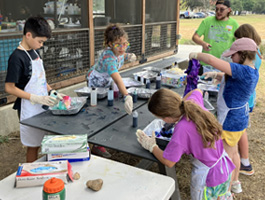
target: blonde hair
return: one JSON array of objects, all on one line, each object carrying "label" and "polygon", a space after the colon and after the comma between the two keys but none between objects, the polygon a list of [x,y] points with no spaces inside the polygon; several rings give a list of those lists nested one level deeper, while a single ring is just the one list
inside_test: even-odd
[{"label": "blonde hair", "polygon": [[222,132],[222,126],[218,122],[214,115],[208,111],[204,110],[198,105],[194,103],[190,100],[182,101],[181,97],[176,93],[168,89],[160,89],[151,96],[148,103],[148,108],[150,112],[159,117],[163,118],[167,117],[178,118],[182,115],[185,115],[187,119],[192,121],[196,124],[196,128],[198,132],[202,137],[204,148],[215,148],[215,141],[219,140]]},{"label": "blonde hair", "polygon": [[109,46],[109,42],[113,43],[114,42],[122,37],[125,37],[128,41],[128,36],[124,29],[117,24],[111,24],[105,29],[104,36],[104,47],[108,47]]}]

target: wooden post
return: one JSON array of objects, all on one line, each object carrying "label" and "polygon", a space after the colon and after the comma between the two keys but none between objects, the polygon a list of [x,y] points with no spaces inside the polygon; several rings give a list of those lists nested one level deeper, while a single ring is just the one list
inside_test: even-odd
[{"label": "wooden post", "polygon": [[95,61],[95,55],[94,51],[95,47],[94,34],[93,17],[93,0],[87,0],[88,2],[88,17],[89,33],[89,51],[90,63],[90,67],[94,65]]},{"label": "wooden post", "polygon": [[[176,24],[177,22],[176,31],[176,36],[179,36],[179,31],[180,17],[180,0],[175,0],[177,1],[176,16]],[[178,45],[179,41],[178,38],[176,41],[176,45]]]},{"label": "wooden post", "polygon": [[141,52],[143,56],[145,53],[145,12],[146,0],[142,0],[142,50]]}]

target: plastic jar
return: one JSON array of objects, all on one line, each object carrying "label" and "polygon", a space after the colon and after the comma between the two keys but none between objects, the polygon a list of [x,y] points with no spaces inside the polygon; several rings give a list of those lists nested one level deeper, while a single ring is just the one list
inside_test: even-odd
[{"label": "plastic jar", "polygon": [[56,200],[65,200],[65,189],[63,180],[53,177],[45,182],[43,188],[43,200],[51,200],[49,199]]}]

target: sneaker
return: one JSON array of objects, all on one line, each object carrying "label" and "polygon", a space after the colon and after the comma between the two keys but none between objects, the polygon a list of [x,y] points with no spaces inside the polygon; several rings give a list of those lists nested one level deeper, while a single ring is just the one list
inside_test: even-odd
[{"label": "sneaker", "polygon": [[92,147],[92,152],[93,154],[101,156],[106,158],[110,158],[111,156],[111,155],[104,147],[100,146],[94,145],[93,149]]},{"label": "sneaker", "polygon": [[247,166],[245,166],[241,163],[240,169],[240,173],[246,175],[253,175],[254,174],[254,170],[252,168],[251,164]]},{"label": "sneaker", "polygon": [[238,181],[233,181],[231,187],[231,191],[235,193],[241,193],[242,192],[241,183],[241,182],[237,180]]},{"label": "sneaker", "polygon": [[233,194],[229,191],[227,191],[225,195],[221,196],[219,196],[219,199],[222,200],[233,200],[233,198],[234,194]]}]

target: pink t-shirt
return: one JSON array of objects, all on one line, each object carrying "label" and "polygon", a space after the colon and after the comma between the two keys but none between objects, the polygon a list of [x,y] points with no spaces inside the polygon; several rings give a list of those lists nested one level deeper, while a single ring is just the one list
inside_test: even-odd
[{"label": "pink t-shirt", "polygon": [[[163,157],[173,162],[178,162],[183,154],[192,154],[192,156],[200,161],[207,166],[210,167],[216,163],[216,162],[221,156],[224,150],[222,140],[216,141],[215,145],[216,149],[208,148],[204,148],[201,135],[197,132],[196,128],[196,124],[192,121],[187,121],[185,114],[183,117],[175,127],[174,132],[171,139],[166,148],[163,154]],[[232,172],[235,167],[231,160],[227,157],[222,159],[222,162],[219,161],[209,172],[206,181],[206,186],[213,187],[225,182],[228,178],[228,175]],[[204,109],[202,94],[198,91],[194,91],[186,100],[191,100],[202,107]],[[225,159],[228,167],[228,174],[225,163]],[[223,171],[223,175],[220,171],[222,165]]]}]

